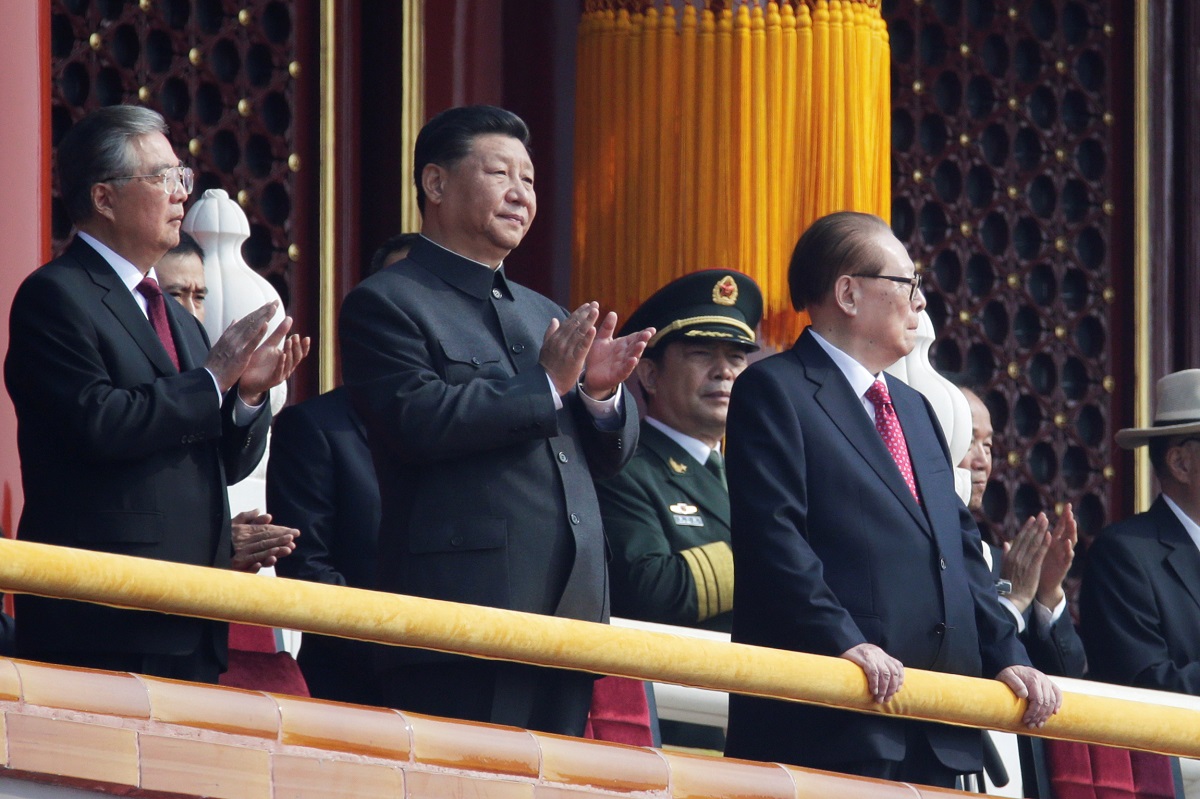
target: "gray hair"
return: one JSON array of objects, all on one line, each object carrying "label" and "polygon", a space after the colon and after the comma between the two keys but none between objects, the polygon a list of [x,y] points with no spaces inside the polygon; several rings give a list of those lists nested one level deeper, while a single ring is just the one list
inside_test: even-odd
[{"label": "gray hair", "polygon": [[155,133],[167,134],[167,124],[159,113],[143,107],[131,105],[114,105],[95,110],[78,121],[63,138],[57,149],[57,162],[60,191],[69,216],[77,224],[90,218],[94,211],[91,195],[92,186],[114,176],[129,174],[136,167],[130,141],[139,137]]}]

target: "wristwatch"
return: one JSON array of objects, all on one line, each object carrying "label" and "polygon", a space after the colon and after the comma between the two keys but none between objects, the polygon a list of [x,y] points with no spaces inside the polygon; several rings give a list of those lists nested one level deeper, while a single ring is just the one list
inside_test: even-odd
[{"label": "wristwatch", "polygon": [[997,579],[995,585],[997,592],[1000,596],[1007,596],[1011,594],[1013,589],[1013,585],[1011,581],[1006,579]]}]

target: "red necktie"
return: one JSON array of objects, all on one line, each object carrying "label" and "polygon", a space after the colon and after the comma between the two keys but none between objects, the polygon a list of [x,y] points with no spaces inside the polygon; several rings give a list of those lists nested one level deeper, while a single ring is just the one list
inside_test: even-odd
[{"label": "red necktie", "polygon": [[174,366],[179,370],[179,360],[168,322],[164,298],[160,287],[153,278],[146,277],[135,287],[146,299],[149,319],[154,329]]},{"label": "red necktie", "polygon": [[880,380],[876,380],[864,395],[875,407],[875,426],[915,500],[920,504],[920,499],[915,482],[909,453],[904,434],[894,410],[886,384]]}]

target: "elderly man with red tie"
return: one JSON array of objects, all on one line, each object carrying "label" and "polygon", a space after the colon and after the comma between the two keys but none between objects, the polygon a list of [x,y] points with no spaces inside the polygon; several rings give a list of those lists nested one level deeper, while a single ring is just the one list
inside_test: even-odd
[{"label": "elderly man with red tie", "polygon": [[[1058,709],[1062,696],[1048,677],[1033,669],[997,597],[974,522],[955,492],[948,451],[932,408],[922,395],[882,371],[912,350],[924,299],[912,260],[881,218],[841,211],[816,221],[797,243],[788,271],[793,306],[809,313],[813,322],[791,349],[749,366],[734,385],[728,423],[728,471],[736,584],[733,639],[738,642],[847,658],[862,668],[875,701],[886,704],[902,686],[906,667],[999,679],[1028,702],[1024,723],[1037,727]],[[981,771],[981,737],[975,730],[753,697],[731,696],[726,755],[950,787],[960,774]]]}]

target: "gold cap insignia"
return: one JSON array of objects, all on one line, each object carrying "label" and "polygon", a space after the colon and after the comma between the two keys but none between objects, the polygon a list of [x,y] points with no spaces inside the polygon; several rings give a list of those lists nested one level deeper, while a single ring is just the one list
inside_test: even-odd
[{"label": "gold cap insignia", "polygon": [[726,306],[734,306],[738,298],[738,288],[736,283],[732,276],[727,275],[714,285],[712,295],[712,299],[715,304]]},{"label": "gold cap insignia", "polygon": [[676,474],[687,474],[688,466],[677,461],[673,458],[669,458],[669,466]]},{"label": "gold cap insignia", "polygon": [[698,509],[696,506],[682,502],[670,505],[668,509],[674,514],[687,515],[692,515],[697,513]]}]

